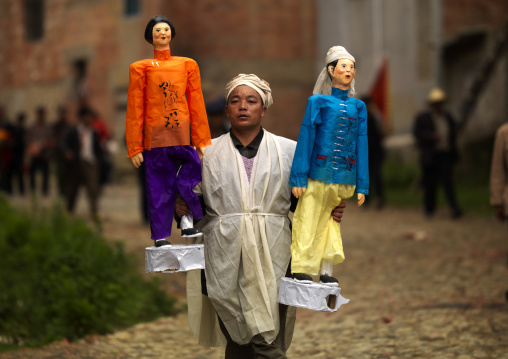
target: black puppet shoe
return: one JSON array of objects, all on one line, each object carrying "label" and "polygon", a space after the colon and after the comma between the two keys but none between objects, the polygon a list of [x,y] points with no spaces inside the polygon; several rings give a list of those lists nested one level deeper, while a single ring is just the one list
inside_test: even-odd
[{"label": "black puppet shoe", "polygon": [[169,245],[170,245],[172,244],[168,241],[164,239],[165,240],[158,240],[154,241],[154,243],[155,247],[159,247]]},{"label": "black puppet shoe", "polygon": [[296,282],[299,282],[305,284],[313,283],[312,277],[309,275],[302,273],[294,273],[293,272],[292,277]]},{"label": "black puppet shoe", "polygon": [[203,235],[202,231],[198,228],[187,228],[181,230],[181,236],[184,237],[199,237]]},{"label": "black puppet shoe", "polygon": [[338,286],[339,284],[338,280],[335,278],[331,276],[324,274],[326,275],[320,275],[320,283],[325,285],[332,286]]}]

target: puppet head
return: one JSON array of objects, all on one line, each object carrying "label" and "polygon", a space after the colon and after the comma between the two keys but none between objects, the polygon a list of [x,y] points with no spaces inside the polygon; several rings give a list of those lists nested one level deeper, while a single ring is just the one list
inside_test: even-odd
[{"label": "puppet head", "polygon": [[149,21],[145,29],[145,33],[144,36],[146,41],[151,44],[154,45],[153,32],[154,28],[157,24],[164,23],[168,25],[171,31],[169,35],[169,41],[170,41],[175,38],[176,34],[176,31],[173,25],[169,19],[163,16],[159,15],[158,16],[152,17]]},{"label": "puppet head", "polygon": [[331,79],[332,83],[332,87],[336,87],[344,90],[348,90],[351,84],[354,79],[355,73],[355,63],[349,59],[345,58],[341,58],[327,65],[327,69]]},{"label": "puppet head", "polygon": [[[332,83],[335,72],[341,68],[341,72],[346,69],[342,67],[342,62],[347,63],[350,70],[349,79],[346,75],[346,71],[342,74],[343,78],[342,80],[346,86],[349,85],[349,94],[352,95],[356,94],[354,87],[355,83],[354,79],[355,71],[355,58],[350,54],[347,51],[343,46],[334,46],[329,49],[325,60],[326,66],[321,72],[316,82],[313,92],[315,94],[331,94]],[[337,65],[340,61],[341,66],[337,70]],[[352,72],[351,69],[351,62],[352,64]],[[347,61],[341,61],[342,60],[349,60]]]}]

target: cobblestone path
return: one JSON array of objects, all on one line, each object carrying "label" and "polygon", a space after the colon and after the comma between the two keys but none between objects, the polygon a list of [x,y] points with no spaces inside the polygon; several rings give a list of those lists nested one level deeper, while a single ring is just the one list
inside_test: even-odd
[{"label": "cobblestone path", "polygon": [[[444,210],[431,220],[426,220],[417,209],[386,208],[382,211],[358,208],[351,202],[347,207],[342,226],[346,261],[335,267],[344,296],[352,300],[336,313],[324,313],[298,309],[293,342],[288,352],[288,358],[444,358],[508,358],[508,306],[504,294],[508,289],[507,251],[508,245],[508,228],[490,218],[478,218],[467,214],[458,221],[451,221]],[[1,359],[22,358],[212,358],[223,358],[223,349],[199,347],[188,329],[186,311],[176,316],[142,324],[104,336],[92,336],[74,343],[60,342],[38,349],[27,349],[0,354]],[[108,240],[125,240],[127,250],[138,253],[140,273],[143,269],[143,248],[149,244],[149,229],[139,224],[137,194],[125,186],[108,187],[101,205],[104,215],[104,233]],[[165,291],[180,298],[180,304],[185,304],[185,274],[160,274]],[[80,203],[80,213],[86,213],[86,204]],[[15,205],[22,206],[24,201],[14,199]]]}]

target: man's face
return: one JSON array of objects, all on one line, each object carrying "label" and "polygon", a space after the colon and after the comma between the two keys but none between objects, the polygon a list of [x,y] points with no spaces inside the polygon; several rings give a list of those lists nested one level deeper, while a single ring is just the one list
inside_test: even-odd
[{"label": "man's face", "polygon": [[333,71],[332,76],[334,84],[339,85],[339,88],[344,89],[348,89],[355,75],[355,66],[354,62],[348,59],[339,59],[337,64]]},{"label": "man's face", "polygon": [[260,127],[261,118],[265,115],[266,109],[262,102],[260,95],[252,88],[246,85],[240,85],[233,90],[230,94],[226,108],[226,113],[231,123],[231,127],[236,130],[254,129]]},{"label": "man's face", "polygon": [[170,27],[167,23],[163,22],[156,24],[153,28],[152,34],[154,47],[159,48],[164,47],[168,47],[171,40],[171,31]]},{"label": "man's face", "polygon": [[444,107],[444,101],[437,101],[439,102],[434,102],[430,104],[430,106],[433,112],[438,113],[443,113]]}]

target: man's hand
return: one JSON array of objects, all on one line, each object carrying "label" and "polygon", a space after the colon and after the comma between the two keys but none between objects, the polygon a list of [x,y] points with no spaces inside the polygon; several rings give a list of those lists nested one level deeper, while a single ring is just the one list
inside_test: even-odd
[{"label": "man's hand", "polygon": [[196,147],[196,150],[201,161],[204,156],[206,152],[206,147]]},{"label": "man's hand", "polygon": [[340,223],[343,215],[344,209],[346,207],[346,203],[345,202],[341,202],[339,205],[332,210],[332,216],[333,220],[339,223]]},{"label": "man's hand", "polygon": [[175,208],[176,214],[180,217],[182,217],[190,213],[190,210],[185,202],[182,197],[178,196],[176,199],[175,204]]},{"label": "man's hand", "polygon": [[130,158],[130,159],[132,163],[135,168],[139,168],[144,160],[143,161],[143,157],[142,153],[139,153],[131,157]]},{"label": "man's hand", "polygon": [[306,187],[294,187],[292,190],[293,195],[297,198],[298,198],[303,195],[306,190]]},{"label": "man's hand", "polygon": [[364,203],[365,199],[365,195],[361,193],[358,193],[358,206],[360,206]]}]

